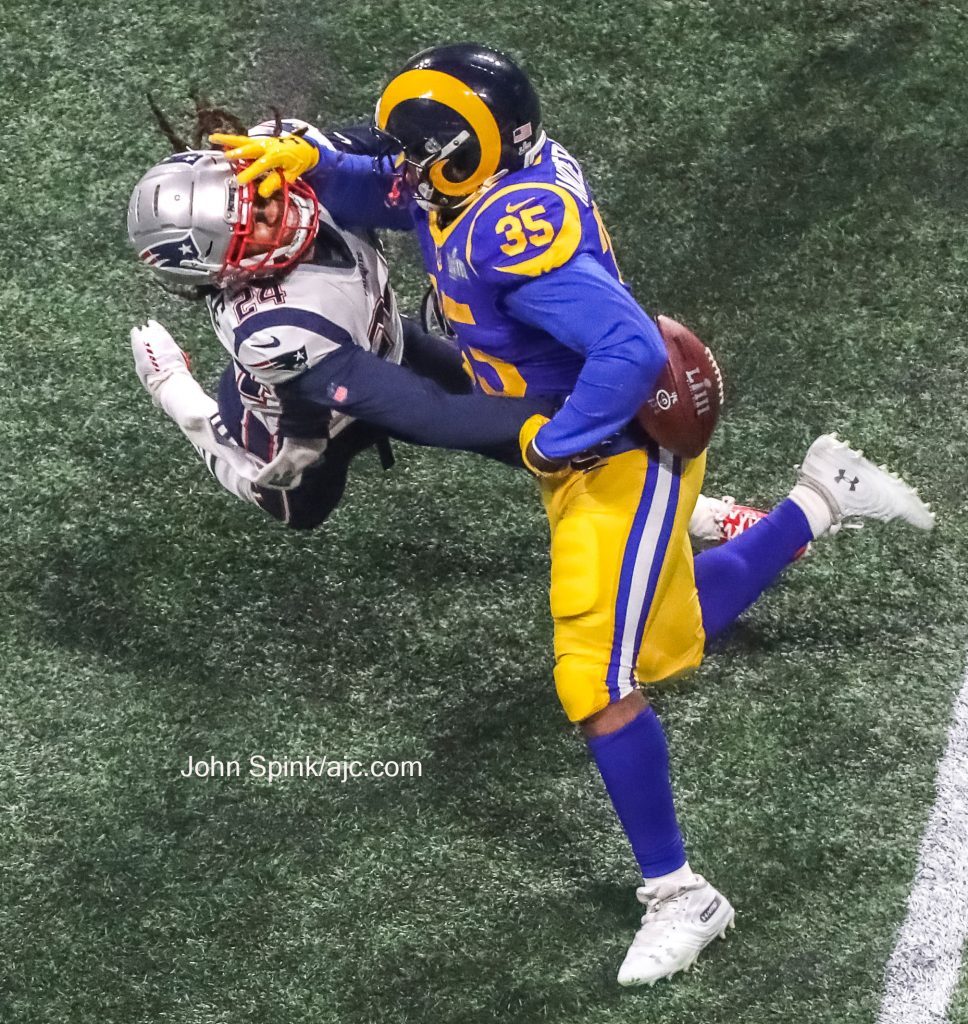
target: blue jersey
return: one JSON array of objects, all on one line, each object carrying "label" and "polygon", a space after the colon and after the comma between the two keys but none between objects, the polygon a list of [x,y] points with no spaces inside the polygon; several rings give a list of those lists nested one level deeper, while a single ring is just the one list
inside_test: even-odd
[{"label": "blue jersey", "polygon": [[454,331],[468,370],[481,392],[512,397],[552,396],[567,400],[535,439],[544,455],[564,459],[622,434],[623,448],[630,444],[625,428],[651,393],[667,356],[660,334],[622,282],[606,229],[578,164],[559,143],[545,139],[529,164],[482,190],[456,217],[445,221],[437,211],[427,212],[411,200],[403,206],[386,201],[396,188],[391,161],[344,155],[323,161],[307,179],[336,221],[357,226],[406,227],[400,220],[408,213],[418,234],[425,266],[437,292],[442,312]]},{"label": "blue jersey", "polygon": [[584,361],[583,354],[565,347],[555,336],[521,321],[509,313],[506,298],[524,283],[571,262],[578,254],[586,254],[617,282],[621,281],[609,238],[589,188],[576,161],[556,142],[547,140],[531,165],[499,182],[443,227],[438,212],[413,209],[424,262],[438,295],[441,311],[455,332],[459,346],[479,387],[489,393],[519,397],[531,392],[566,396],[573,390]]}]

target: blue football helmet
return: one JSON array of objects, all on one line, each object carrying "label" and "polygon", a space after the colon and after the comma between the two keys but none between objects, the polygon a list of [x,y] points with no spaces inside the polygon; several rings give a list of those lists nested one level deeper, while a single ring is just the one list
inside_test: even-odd
[{"label": "blue football helmet", "polygon": [[543,141],[539,99],[526,73],[503,53],[479,44],[463,43],[434,47],[416,54],[389,83],[378,101],[375,128],[389,138],[402,155],[405,178],[420,204],[445,211],[465,206],[475,194],[508,173],[526,165]]}]

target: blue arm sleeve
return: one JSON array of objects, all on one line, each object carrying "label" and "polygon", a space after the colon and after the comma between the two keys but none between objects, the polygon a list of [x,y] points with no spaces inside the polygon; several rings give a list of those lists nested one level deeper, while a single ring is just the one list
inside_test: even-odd
[{"label": "blue arm sleeve", "polygon": [[327,208],[339,226],[347,228],[386,228],[400,230],[413,229],[413,221],[408,202],[403,201],[401,205],[389,205],[389,197],[397,179],[390,158],[333,150],[319,146],[320,158],[316,166],[302,177],[313,190],[321,204]]},{"label": "blue arm sleeve", "polygon": [[553,415],[555,405],[544,399],[511,399],[472,394],[453,394],[404,367],[390,363],[353,345],[343,345],[297,378],[275,387],[283,409],[281,429],[290,436],[317,436],[334,409],[386,430],[389,436],[418,445],[464,450],[490,456],[513,465],[522,466],[517,436],[524,422],[534,414]]},{"label": "blue arm sleeve", "polygon": [[585,355],[586,360],[570,397],[553,419],[538,432],[535,440],[541,452],[551,458],[567,458],[595,446],[623,428],[652,393],[656,381],[667,360],[665,345],[658,329],[625,288],[590,255],[581,254],[567,264],[523,284],[505,297],[506,310],[516,319],[547,332],[569,348]]}]

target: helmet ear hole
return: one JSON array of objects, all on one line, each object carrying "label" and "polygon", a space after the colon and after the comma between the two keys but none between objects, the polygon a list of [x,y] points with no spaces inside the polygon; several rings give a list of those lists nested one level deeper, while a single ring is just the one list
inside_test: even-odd
[{"label": "helmet ear hole", "polygon": [[456,150],[447,160],[445,176],[452,181],[457,182],[463,181],[470,177],[481,163],[481,152],[479,143],[476,138],[471,138]]}]

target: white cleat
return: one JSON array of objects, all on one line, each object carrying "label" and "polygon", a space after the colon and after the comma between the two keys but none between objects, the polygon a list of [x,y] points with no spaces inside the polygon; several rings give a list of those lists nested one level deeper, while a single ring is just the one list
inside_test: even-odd
[{"label": "white cleat", "polygon": [[636,890],[636,897],[647,908],[640,927],[619,970],[617,982],[623,986],[653,985],[657,980],[671,977],[680,971],[687,972],[704,948],[717,937],[725,938],[728,929],[734,927],[735,912],[728,900],[700,875],[696,875],[693,883],[682,887],[652,890],[643,887]]},{"label": "white cleat", "polygon": [[136,372],[144,387],[157,402],[157,395],[161,385],[173,375],[179,373],[190,375],[188,357],[164,327],[155,320],[149,320],[146,326],[132,328],[130,337]]},{"label": "white cleat", "polygon": [[191,435],[200,431],[207,433],[211,431],[210,419],[217,407],[191,374],[188,356],[178,345],[167,330],[155,320],[149,320],[146,326],[132,328],[130,337],[136,372],[155,405],[163,410],[189,437],[194,445],[198,440]]},{"label": "white cleat", "polygon": [[865,458],[862,451],[850,447],[834,434],[824,434],[812,443],[800,467],[797,483],[818,493],[828,505],[835,524],[847,516],[885,521],[900,519],[919,529],[930,530],[935,526],[935,515],[914,490],[899,477]]}]

